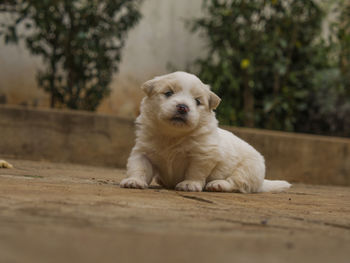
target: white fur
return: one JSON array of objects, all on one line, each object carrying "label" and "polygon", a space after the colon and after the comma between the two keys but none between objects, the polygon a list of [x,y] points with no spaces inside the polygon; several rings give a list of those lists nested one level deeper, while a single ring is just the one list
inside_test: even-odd
[{"label": "white fur", "polygon": [[0,168],[13,168],[13,166],[9,163],[7,161],[1,160],[0,161]]},{"label": "white fur", "polygon": [[[204,189],[208,191],[233,192],[251,193],[256,192],[281,191],[289,188],[290,184],[285,181],[274,181],[264,180],[265,174],[265,166],[263,156],[247,143],[229,132],[219,128],[213,110],[219,104],[220,100],[213,92],[194,75],[183,72],[177,72],[157,77],[143,84],[142,88],[147,95],[141,103],[141,113],[137,119],[136,143],[128,160],[127,169],[127,178],[121,181],[120,186],[130,188],[146,188],[151,182],[154,177],[161,186],[184,191],[200,191]],[[178,114],[176,108],[177,104],[186,104],[189,109],[185,122],[173,120]],[[165,94],[169,91],[174,91],[173,95],[168,98]],[[196,97],[200,100],[201,104],[197,106]]]}]

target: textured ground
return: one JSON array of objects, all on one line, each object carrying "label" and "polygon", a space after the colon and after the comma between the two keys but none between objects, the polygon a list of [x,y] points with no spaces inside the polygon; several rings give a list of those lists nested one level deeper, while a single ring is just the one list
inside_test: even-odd
[{"label": "textured ground", "polygon": [[126,172],[122,170],[95,167],[17,160],[8,160],[14,165],[13,169],[0,169],[0,263],[26,262],[222,262],[349,262],[350,254],[350,188],[343,187],[295,185],[289,191],[282,193],[249,194],[207,193],[188,193],[164,190],[156,186],[146,190],[119,189],[118,184]]}]

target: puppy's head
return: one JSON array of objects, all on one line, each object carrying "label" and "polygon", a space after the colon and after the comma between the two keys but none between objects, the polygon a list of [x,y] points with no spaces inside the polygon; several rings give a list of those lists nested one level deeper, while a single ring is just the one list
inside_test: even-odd
[{"label": "puppy's head", "polygon": [[163,76],[157,77],[144,83],[141,88],[147,95],[143,102],[141,110],[144,115],[165,132],[169,132],[181,135],[183,132],[187,132],[192,130],[199,126],[204,126],[209,119],[214,117],[212,110],[216,108],[220,102],[220,98],[210,90],[209,86],[204,84],[194,75],[183,72],[176,72]]}]

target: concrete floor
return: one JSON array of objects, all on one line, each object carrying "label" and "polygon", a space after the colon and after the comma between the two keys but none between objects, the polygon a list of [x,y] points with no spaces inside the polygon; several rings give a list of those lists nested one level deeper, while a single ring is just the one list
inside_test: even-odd
[{"label": "concrete floor", "polygon": [[0,169],[0,263],[25,262],[211,262],[344,262],[349,262],[350,254],[350,188],[326,186],[294,185],[289,191],[282,193],[246,194],[226,193],[190,193],[171,191],[154,186],[146,190],[120,189],[118,184],[125,174],[124,170],[87,166],[18,160],[7,160],[14,165],[14,169]]}]

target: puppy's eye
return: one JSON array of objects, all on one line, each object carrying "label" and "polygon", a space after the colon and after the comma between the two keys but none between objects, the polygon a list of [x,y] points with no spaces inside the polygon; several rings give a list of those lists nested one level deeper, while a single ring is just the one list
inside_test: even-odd
[{"label": "puppy's eye", "polygon": [[173,95],[175,93],[173,91],[169,91],[165,93],[164,94],[167,98]]},{"label": "puppy's eye", "polygon": [[196,98],[195,100],[197,105],[201,105],[201,102],[199,98]]}]

